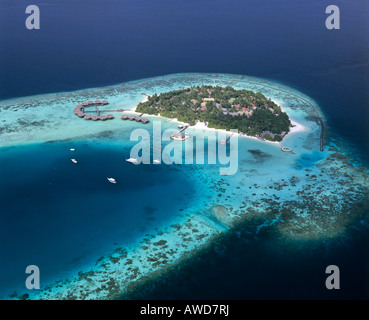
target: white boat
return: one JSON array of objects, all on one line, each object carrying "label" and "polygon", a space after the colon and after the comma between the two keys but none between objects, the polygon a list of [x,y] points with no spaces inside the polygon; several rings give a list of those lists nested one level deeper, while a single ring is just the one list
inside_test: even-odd
[{"label": "white boat", "polygon": [[189,136],[186,132],[185,134],[181,133],[176,133],[172,135],[171,138],[172,139],[176,141],[183,141],[189,138],[190,138],[190,134]]},{"label": "white boat", "polygon": [[130,158],[125,160],[128,162],[130,162],[136,164],[138,163],[138,160],[135,158]]},{"label": "white boat", "polygon": [[71,148],[70,151],[75,151],[75,149],[73,148]]},{"label": "white boat", "polygon": [[160,160],[156,159],[155,160],[154,158],[153,163],[159,164],[162,162]]},{"label": "white boat", "polygon": [[76,159],[72,159],[70,160],[74,163],[77,163],[77,160]]},{"label": "white boat", "polygon": [[111,183],[116,184],[117,183],[115,179],[113,178],[111,178],[107,177],[107,180]]}]

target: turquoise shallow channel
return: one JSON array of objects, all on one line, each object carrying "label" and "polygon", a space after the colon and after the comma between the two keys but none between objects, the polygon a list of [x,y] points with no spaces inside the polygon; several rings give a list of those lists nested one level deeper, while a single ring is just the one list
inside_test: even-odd
[{"label": "turquoise shallow channel", "polygon": [[[104,299],[127,298],[150,279],[170,271],[192,258],[235,227],[261,218],[260,228],[266,225],[273,226],[275,240],[281,242],[321,241],[343,237],[350,225],[365,218],[368,212],[368,169],[357,159],[352,159],[346,150],[344,142],[325,126],[322,152],[320,148],[321,138],[321,120],[325,123],[324,116],[318,105],[313,99],[294,89],[277,82],[243,75],[184,73],[139,80],[106,87],[4,100],[0,102],[0,199],[5,209],[0,212],[1,252],[4,259],[0,268],[3,285],[2,298],[25,299]],[[153,121],[160,121],[162,129],[177,129],[178,122],[159,117],[145,116],[151,121],[147,124],[121,120],[118,114],[114,120],[93,122],[80,119],[73,114],[73,108],[82,101],[107,99],[114,108],[130,109],[134,107],[146,96],[197,85],[219,85],[261,92],[278,103],[289,116],[302,130],[287,135],[282,142],[285,147],[292,148],[293,152],[282,152],[280,145],[247,137],[238,137],[238,172],[233,175],[219,175],[220,164],[188,165],[134,165],[125,161],[135,142],[129,141],[132,129],[143,128],[152,133]],[[24,279],[17,276],[29,264],[37,264],[44,276],[40,291],[27,291],[24,287]],[[191,135],[205,134],[207,130],[200,127],[191,127],[185,131]],[[105,180],[111,175],[119,182],[114,186]],[[69,158],[78,158],[78,164],[73,164]]]}]

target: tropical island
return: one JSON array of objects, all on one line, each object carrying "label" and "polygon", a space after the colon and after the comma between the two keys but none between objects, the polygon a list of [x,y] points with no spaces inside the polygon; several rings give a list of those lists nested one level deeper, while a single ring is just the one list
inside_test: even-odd
[{"label": "tropical island", "polygon": [[236,129],[240,132],[249,136],[254,136],[273,141],[281,141],[285,135],[289,132],[291,125],[288,115],[274,102],[266,97],[262,93],[245,90],[237,90],[230,86],[216,86],[202,85],[153,95],[148,97],[147,101],[138,104],[136,111],[152,115],[159,115],[168,118],[176,118],[180,121],[193,125],[200,121],[205,123],[210,128],[231,130]]}]

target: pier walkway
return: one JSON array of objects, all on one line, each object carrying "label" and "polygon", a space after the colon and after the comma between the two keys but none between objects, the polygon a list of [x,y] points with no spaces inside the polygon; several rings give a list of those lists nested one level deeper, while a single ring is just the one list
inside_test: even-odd
[{"label": "pier walkway", "polygon": [[231,132],[233,133],[229,135],[226,139],[222,139],[221,142],[222,145],[226,145],[229,139],[233,136],[234,132]]},{"label": "pier walkway", "polygon": [[186,126],[179,130],[176,134],[179,134],[183,131],[189,127],[189,125],[186,125]]},{"label": "pier walkway", "polygon": [[292,152],[293,151],[292,148],[291,148],[284,146],[280,141],[279,144],[281,146],[281,150],[284,152]]},{"label": "pier walkway", "polygon": [[100,112],[96,104],[95,103],[95,107],[97,114],[97,116],[100,117]]}]

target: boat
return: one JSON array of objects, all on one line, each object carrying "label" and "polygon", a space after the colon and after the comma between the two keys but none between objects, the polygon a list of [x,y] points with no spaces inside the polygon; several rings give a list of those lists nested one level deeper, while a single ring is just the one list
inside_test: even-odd
[{"label": "boat", "polygon": [[160,160],[156,159],[155,160],[154,158],[153,163],[159,164],[162,162]]},{"label": "boat", "polygon": [[115,179],[113,178],[111,178],[107,177],[107,180],[111,183],[116,184],[117,183]]},{"label": "boat", "polygon": [[171,138],[172,139],[176,141],[183,141],[191,137],[189,136],[191,135],[180,133],[176,133],[172,135]]},{"label": "boat", "polygon": [[71,148],[70,151],[75,151],[75,149],[73,148]]},{"label": "boat", "polygon": [[130,158],[125,160],[128,162],[130,162],[136,164],[138,163],[138,160],[135,158]]},{"label": "boat", "polygon": [[72,159],[70,160],[74,163],[77,163],[77,160],[76,159]]}]

